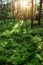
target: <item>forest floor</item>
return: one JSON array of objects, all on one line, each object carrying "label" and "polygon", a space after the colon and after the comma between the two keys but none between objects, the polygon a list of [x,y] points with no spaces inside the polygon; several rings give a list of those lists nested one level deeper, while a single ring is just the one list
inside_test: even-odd
[{"label": "forest floor", "polygon": [[38,26],[38,22],[36,21],[34,21],[34,25],[32,30],[31,27],[31,21],[30,20],[26,21],[20,20],[11,20],[13,21],[9,20],[4,21],[0,22],[0,65],[43,65],[43,23],[42,21],[40,26]]}]

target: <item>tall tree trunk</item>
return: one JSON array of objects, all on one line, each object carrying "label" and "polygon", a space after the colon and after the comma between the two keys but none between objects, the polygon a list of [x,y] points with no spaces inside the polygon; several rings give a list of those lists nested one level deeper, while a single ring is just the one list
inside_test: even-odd
[{"label": "tall tree trunk", "polygon": [[1,22],[2,20],[2,2],[4,1],[0,0],[1,4],[1,9],[0,7],[1,13],[0,11],[1,17],[0,15],[1,18]]},{"label": "tall tree trunk", "polygon": [[42,4],[42,0],[40,0],[40,4],[39,15],[38,24],[40,25],[41,16]]},{"label": "tall tree trunk", "polygon": [[31,13],[32,11],[31,16],[31,28],[33,28],[33,3],[34,5],[33,0],[32,1],[32,8]]},{"label": "tall tree trunk", "polygon": [[14,0],[12,0],[12,13],[14,19]]}]

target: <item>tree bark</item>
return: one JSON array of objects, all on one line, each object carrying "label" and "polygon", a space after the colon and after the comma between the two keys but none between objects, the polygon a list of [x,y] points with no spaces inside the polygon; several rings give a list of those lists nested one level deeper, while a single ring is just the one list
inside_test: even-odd
[{"label": "tree bark", "polygon": [[31,28],[33,28],[33,0],[32,1],[32,8],[31,13],[32,11],[31,16]]},{"label": "tree bark", "polygon": [[12,0],[12,13],[14,19],[14,0]]},{"label": "tree bark", "polygon": [[40,5],[39,14],[38,25],[40,26],[41,15],[42,5],[42,0],[40,0]]}]

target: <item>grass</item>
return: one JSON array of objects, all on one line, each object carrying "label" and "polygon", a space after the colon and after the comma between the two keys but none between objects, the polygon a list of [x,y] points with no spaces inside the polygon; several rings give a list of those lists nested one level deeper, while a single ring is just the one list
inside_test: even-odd
[{"label": "grass", "polygon": [[0,22],[0,65],[43,65],[43,22],[41,22],[41,26],[36,25],[37,23],[38,22],[35,23],[34,21],[34,26],[32,30],[30,25],[31,23],[31,21],[30,20],[26,21],[20,20],[5,20],[7,21]]}]

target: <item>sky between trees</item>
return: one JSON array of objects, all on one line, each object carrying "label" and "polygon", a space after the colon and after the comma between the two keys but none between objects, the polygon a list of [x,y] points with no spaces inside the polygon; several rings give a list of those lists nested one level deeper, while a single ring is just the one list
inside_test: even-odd
[{"label": "sky between trees", "polygon": [[[6,3],[8,1],[10,2],[11,0],[3,0],[3,3]],[[36,0],[37,4],[39,1],[40,0]]]}]

